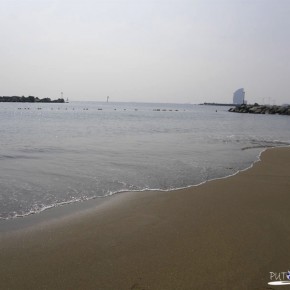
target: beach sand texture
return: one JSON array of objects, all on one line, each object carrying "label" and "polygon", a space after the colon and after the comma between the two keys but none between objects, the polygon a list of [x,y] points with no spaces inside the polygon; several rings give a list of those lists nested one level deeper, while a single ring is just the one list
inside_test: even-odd
[{"label": "beach sand texture", "polygon": [[198,289],[281,289],[267,284],[270,280],[269,271],[278,272],[290,270],[290,148],[276,148],[265,151],[261,157],[262,161],[255,163],[253,167],[234,176],[209,182],[199,186],[168,192],[150,192],[124,193],[117,195],[93,209],[59,221],[36,226],[24,231],[1,235],[0,246],[0,289],[98,289],[131,290],[152,289],[161,290]]}]

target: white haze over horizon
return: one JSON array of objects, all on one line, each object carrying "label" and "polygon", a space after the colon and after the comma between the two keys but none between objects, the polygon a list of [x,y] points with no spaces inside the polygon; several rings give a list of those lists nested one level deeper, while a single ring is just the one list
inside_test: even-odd
[{"label": "white haze over horizon", "polygon": [[123,102],[161,102],[184,103],[219,102],[231,103],[233,92],[241,87],[245,89],[248,102],[279,104],[290,103],[289,83],[290,69],[290,1],[282,0],[127,0],[0,0],[0,60],[1,65],[0,78],[0,96],[23,95],[27,96],[59,98],[63,91],[65,97],[72,101],[104,101],[110,95],[110,101]]}]

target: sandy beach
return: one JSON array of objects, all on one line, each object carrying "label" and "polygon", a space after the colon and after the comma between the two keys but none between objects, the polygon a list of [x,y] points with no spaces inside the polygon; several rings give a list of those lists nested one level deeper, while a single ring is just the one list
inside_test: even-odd
[{"label": "sandy beach", "polygon": [[262,161],[255,163],[253,167],[231,177],[208,182],[199,186],[168,192],[133,192],[118,194],[92,209],[14,232],[1,234],[0,245],[0,289],[121,289],[141,290],[154,289],[158,290],[197,289],[281,289],[267,284],[270,280],[269,272],[287,272],[290,268],[290,228],[288,219],[290,219],[290,148],[276,148],[265,151],[261,157]]}]

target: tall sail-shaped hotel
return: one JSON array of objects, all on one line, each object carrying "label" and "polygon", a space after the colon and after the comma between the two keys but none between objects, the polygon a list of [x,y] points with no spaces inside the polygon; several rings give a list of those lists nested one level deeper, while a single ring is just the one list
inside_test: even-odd
[{"label": "tall sail-shaped hotel", "polygon": [[245,98],[245,93],[244,88],[241,88],[237,90],[233,93],[233,104],[237,105],[244,104],[246,103]]}]

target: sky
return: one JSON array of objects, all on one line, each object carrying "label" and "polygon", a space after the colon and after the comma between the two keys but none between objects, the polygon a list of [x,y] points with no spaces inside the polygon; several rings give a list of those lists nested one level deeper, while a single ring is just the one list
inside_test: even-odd
[{"label": "sky", "polygon": [[248,103],[263,103],[277,104],[290,103],[290,0],[45,0],[0,0],[0,96],[27,96],[60,98],[63,91],[63,97],[73,101],[106,101],[107,96],[114,102],[145,102],[190,103],[216,102],[231,103],[234,90],[244,87]]}]

